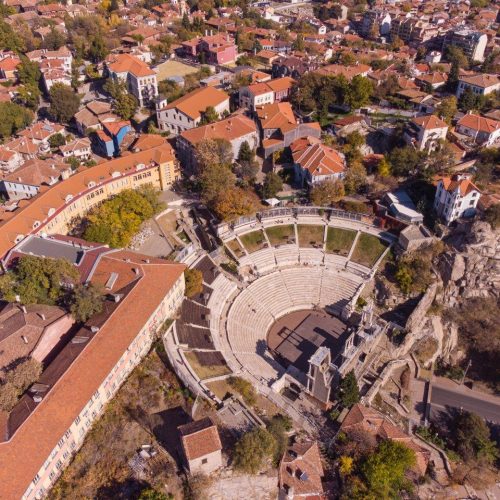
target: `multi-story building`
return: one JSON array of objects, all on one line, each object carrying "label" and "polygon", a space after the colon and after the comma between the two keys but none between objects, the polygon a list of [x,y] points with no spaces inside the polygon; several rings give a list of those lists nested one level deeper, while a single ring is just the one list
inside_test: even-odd
[{"label": "multi-story building", "polygon": [[291,93],[292,87],[295,82],[296,81],[289,77],[282,77],[264,82],[242,87],[239,92],[239,101],[241,106],[251,110],[255,111],[257,107],[276,102],[280,102],[287,99]]},{"label": "multi-story building", "polygon": [[196,145],[203,140],[210,139],[225,139],[231,143],[233,156],[233,162],[238,158],[241,146],[246,141],[251,149],[256,149],[259,144],[259,137],[255,122],[249,118],[241,114],[237,114],[221,121],[184,131],[177,138],[177,147],[179,158],[183,167],[191,172],[196,166]]},{"label": "multi-story building", "polygon": [[106,65],[109,76],[114,79],[125,81],[129,92],[137,98],[140,108],[149,104],[158,96],[158,89],[156,73],[143,61],[129,54],[111,54],[106,59]]},{"label": "multi-story building", "polygon": [[416,149],[429,152],[435,150],[438,146],[441,140],[445,140],[448,130],[448,125],[438,117],[434,115],[427,115],[414,118],[410,121],[404,133],[404,137],[407,143],[413,145]]},{"label": "multi-story building", "polygon": [[479,189],[475,186],[467,175],[458,174],[452,177],[444,177],[438,183],[435,196],[434,204],[434,208],[438,216],[440,217],[448,224],[462,217],[469,217],[474,215],[481,195]]},{"label": "multi-story building", "polygon": [[439,33],[439,28],[436,26],[429,23],[428,20],[417,17],[413,17],[409,15],[402,15],[393,19],[391,22],[390,34],[392,39],[399,38],[408,44],[415,46],[427,42],[436,37]]},{"label": "multi-story building", "polygon": [[152,258],[126,251],[109,249],[97,259],[89,280],[103,286],[107,293],[102,313],[86,322],[54,357],[45,368],[37,383],[28,390],[6,418],[2,418],[2,432],[0,438],[0,472],[1,494],[2,498],[30,500],[44,497],[81,446],[92,425],[104,411],[106,403],[110,401],[126,378],[148,352],[157,333],[164,321],[173,316],[183,299],[184,289],[184,265]]},{"label": "multi-story building", "polygon": [[384,37],[390,34],[391,26],[391,17],[389,13],[383,10],[370,9],[365,11],[361,25],[360,30],[361,35],[365,37],[372,37],[376,38],[380,36]]},{"label": "multi-story building", "polygon": [[463,29],[452,30],[448,31],[444,37],[443,42],[443,53],[447,47],[451,46],[460,48],[467,57],[472,61],[478,61],[480,62],[484,60],[484,54],[488,41],[487,35],[481,32],[462,28]]},{"label": "multi-story building", "polygon": [[105,199],[126,189],[132,189],[147,185],[163,190],[169,189],[180,176],[173,150],[167,142],[158,146],[97,165],[92,168],[81,171],[47,189],[41,190],[37,196],[17,209],[10,217],[0,221],[0,233],[4,236],[0,241],[0,256],[4,255],[15,245],[24,239],[27,234],[44,234],[66,233],[74,218],[84,215],[87,211]]},{"label": "multi-story building", "polygon": [[202,62],[213,64],[224,64],[233,63],[236,61],[238,50],[233,38],[229,34],[219,33],[217,34],[196,38],[183,42],[180,49],[180,54],[186,57],[193,58],[197,58],[202,60]]},{"label": "multi-story building", "polygon": [[162,99],[157,101],[156,111],[158,126],[161,130],[166,130],[175,135],[198,126],[202,120],[204,114],[209,107],[213,107],[220,118],[225,113],[229,114],[229,96],[223,91],[210,87],[201,87],[168,104],[166,99]]},{"label": "multi-story building", "polygon": [[460,75],[456,93],[458,99],[469,87],[475,95],[481,96],[485,96],[498,90],[500,90],[500,79],[497,75],[483,74],[478,74],[474,75],[467,75],[461,76]]}]

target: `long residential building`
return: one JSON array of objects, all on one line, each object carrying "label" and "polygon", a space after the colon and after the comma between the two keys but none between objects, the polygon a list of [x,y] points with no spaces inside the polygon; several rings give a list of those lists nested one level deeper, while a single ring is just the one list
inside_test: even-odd
[{"label": "long residential building", "polygon": [[94,206],[106,199],[126,189],[133,189],[146,185],[162,190],[168,189],[180,176],[175,156],[172,148],[167,142],[150,149],[118,158],[90,168],[83,168],[69,178],[50,187],[41,186],[38,194],[29,200],[20,200],[17,210],[0,213],[0,257],[4,256],[7,252],[29,234],[45,234],[66,233],[73,220],[83,215]]},{"label": "long residential building", "polygon": [[86,435],[126,378],[148,352],[159,329],[166,320],[172,317],[182,301],[185,287],[183,273],[185,266],[160,259],[154,259],[128,251],[108,249],[98,260],[90,277],[91,281],[102,285],[108,293],[101,312],[94,316],[75,332],[67,343],[45,368],[37,383],[32,386],[8,415],[2,414],[0,422],[0,498],[29,500],[43,498],[83,443]]}]

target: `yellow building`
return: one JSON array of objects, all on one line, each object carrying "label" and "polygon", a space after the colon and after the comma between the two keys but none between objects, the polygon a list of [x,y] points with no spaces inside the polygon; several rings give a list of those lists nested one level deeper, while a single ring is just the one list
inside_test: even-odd
[{"label": "yellow building", "polygon": [[146,150],[134,153],[88,168],[83,168],[69,178],[49,187],[41,187],[39,194],[31,199],[20,201],[17,209],[11,212],[3,212],[0,216],[0,257],[4,257],[9,250],[28,235],[40,233],[53,234],[67,232],[71,222],[77,217],[83,216],[88,210],[104,200],[126,189],[134,189],[148,185],[160,190],[169,189],[180,176],[174,152],[168,142]]}]

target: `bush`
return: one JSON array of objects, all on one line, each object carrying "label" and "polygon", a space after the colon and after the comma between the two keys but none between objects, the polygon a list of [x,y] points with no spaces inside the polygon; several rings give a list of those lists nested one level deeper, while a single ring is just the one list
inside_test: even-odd
[{"label": "bush", "polygon": [[277,446],[276,440],[270,432],[261,428],[257,428],[245,434],[238,442],[235,447],[234,460],[234,464],[235,468],[244,472],[252,474],[256,474],[263,467],[265,460],[271,458],[275,454]]},{"label": "bush", "polygon": [[248,381],[240,377],[229,377],[228,381],[229,385],[239,393],[243,398],[246,403],[252,406],[256,403],[256,392],[252,384]]},{"label": "bush", "polygon": [[20,397],[32,384],[38,380],[42,372],[42,364],[33,358],[28,358],[21,361],[7,371],[0,386],[0,408],[5,411],[9,412],[15,405]]},{"label": "bush", "polygon": [[191,298],[203,292],[203,277],[202,272],[197,269],[192,269],[187,269],[184,271],[185,283],[186,283],[185,290],[185,296]]}]

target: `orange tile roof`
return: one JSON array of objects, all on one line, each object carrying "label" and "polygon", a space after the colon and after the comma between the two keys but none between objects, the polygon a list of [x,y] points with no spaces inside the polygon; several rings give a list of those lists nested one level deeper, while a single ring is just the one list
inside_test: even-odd
[{"label": "orange tile roof", "polygon": [[345,168],[345,162],[338,152],[334,149],[321,143],[319,139],[309,137],[304,139],[299,139],[293,142],[290,146],[294,162],[310,172],[312,176],[338,174],[344,172]]},{"label": "orange tile roof", "polygon": [[463,126],[475,130],[489,134],[491,134],[499,129],[500,129],[500,121],[495,120],[487,118],[471,113],[472,114],[467,114],[461,118],[457,124],[457,126]]},{"label": "orange tile roof", "polygon": [[497,75],[483,74],[479,74],[475,75],[465,76],[460,76],[459,80],[468,84],[483,88],[487,88],[496,85],[500,84],[500,79]]},{"label": "orange tile roof", "polygon": [[123,53],[125,54],[112,54],[107,57],[106,62],[111,70],[116,73],[122,73],[127,72],[132,74],[137,77],[142,77],[151,76],[156,74],[148,65],[139,59],[129,54]]},{"label": "orange tile roof", "polygon": [[434,115],[427,115],[418,117],[412,119],[412,122],[419,126],[421,128],[428,130],[443,128],[447,128],[448,126],[445,122],[438,117]]},{"label": "orange tile roof", "polygon": [[255,122],[244,115],[239,114],[227,118],[218,122],[187,130],[181,133],[181,136],[189,142],[194,145],[205,139],[223,138],[230,141],[252,133],[257,133],[257,130]]},{"label": "orange tile roof", "polygon": [[197,459],[219,450],[222,450],[222,446],[217,428],[213,423],[210,418],[207,418],[180,426],[178,429],[181,434],[181,440],[186,457],[189,461]]},{"label": "orange tile roof", "polygon": [[[0,443],[0,471],[1,497],[8,499],[20,498],[55,446],[96,391],[183,272],[185,265],[154,259],[147,265],[143,256],[126,251],[116,251],[104,256],[97,268],[107,275],[119,268],[122,274],[126,268],[136,281],[131,281],[132,289],[122,300],[117,308],[67,370],[51,389],[9,441]],[[139,276],[135,275],[131,268],[139,269]]]},{"label": "orange tile roof", "polygon": [[210,106],[215,107],[221,104],[230,98],[225,92],[209,86],[210,87],[205,87],[199,88],[189,93],[167,105],[164,109],[177,109],[194,120],[200,118],[201,114]]},{"label": "orange tile roof", "polygon": [[348,80],[352,80],[355,76],[370,72],[372,67],[364,64],[359,64],[352,66],[348,66],[337,64],[332,64],[322,67],[315,72],[321,75],[332,76],[338,76],[342,75]]},{"label": "orange tile roof", "polygon": [[294,115],[291,104],[287,102],[275,102],[275,103],[263,105],[256,108],[257,115],[263,129],[270,128],[275,129],[279,129],[288,124],[292,124],[296,125],[297,121]]},{"label": "orange tile roof", "polygon": [[89,182],[93,181],[97,183],[107,182],[112,179],[111,174],[118,171],[123,175],[133,172],[135,165],[142,163],[147,165],[153,162],[157,164],[174,160],[173,148],[167,143],[161,146],[106,162],[91,168],[81,170],[69,178],[47,189],[41,188],[39,194],[20,206],[11,216],[0,221],[0,256],[5,255],[15,244],[16,238],[20,235],[30,234],[33,230],[33,221],[41,221],[42,225],[37,230],[43,229],[43,221],[47,220],[49,209],[53,207],[56,211],[64,206],[66,197],[70,194],[75,197],[87,191]]},{"label": "orange tile roof", "polygon": [[460,191],[461,196],[465,196],[470,193],[474,191],[481,192],[469,178],[460,179],[454,175],[453,177],[444,177],[440,180],[443,182],[443,186],[445,190],[451,193],[456,190]]}]

